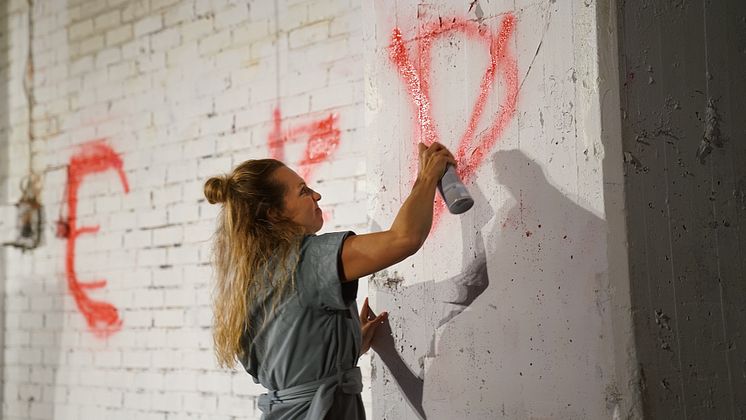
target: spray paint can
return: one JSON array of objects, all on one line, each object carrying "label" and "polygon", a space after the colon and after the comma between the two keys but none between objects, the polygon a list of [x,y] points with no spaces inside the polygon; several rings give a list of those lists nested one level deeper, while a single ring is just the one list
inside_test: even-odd
[{"label": "spray paint can", "polygon": [[444,174],[438,182],[437,187],[449,210],[453,214],[460,214],[466,212],[473,206],[474,202],[471,196],[465,186],[458,177],[454,166],[449,164]]}]

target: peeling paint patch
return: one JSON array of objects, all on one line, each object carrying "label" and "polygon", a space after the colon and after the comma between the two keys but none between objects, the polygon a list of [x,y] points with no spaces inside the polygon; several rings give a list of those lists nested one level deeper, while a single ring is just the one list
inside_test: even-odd
[{"label": "peeling paint patch", "polygon": [[388,274],[387,270],[382,270],[382,271],[372,274],[370,280],[377,288],[382,289],[396,290],[399,286],[405,280],[395,271],[392,276]]},{"label": "peeling paint patch", "polygon": [[669,322],[670,321],[670,317],[669,317],[665,314],[664,314],[662,310],[656,309],[655,312],[655,322],[660,328],[664,328],[670,331],[671,329]]},{"label": "peeling paint patch", "polygon": [[716,101],[711,98],[708,99],[705,116],[705,130],[699,147],[696,153],[696,155],[699,160],[700,164],[705,164],[706,157],[710,154],[713,149],[712,145],[721,149],[724,145],[719,124],[720,120],[716,105]]},{"label": "peeling paint patch", "polygon": [[623,155],[624,157],[624,163],[633,166],[638,173],[641,172],[645,173],[648,172],[648,168],[643,165],[640,160],[636,157],[629,151],[625,151]]}]

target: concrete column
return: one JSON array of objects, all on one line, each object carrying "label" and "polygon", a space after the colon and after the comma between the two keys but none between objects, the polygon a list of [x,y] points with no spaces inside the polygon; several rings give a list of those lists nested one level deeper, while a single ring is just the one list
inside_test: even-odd
[{"label": "concrete column", "polygon": [[746,358],[745,311],[746,211],[746,124],[742,115],[746,108],[744,70],[746,66],[746,3],[740,0],[716,1],[699,0],[680,2],[621,2],[619,14],[620,62],[626,202],[630,263],[630,279],[643,406],[646,418],[737,419],[746,417]]}]

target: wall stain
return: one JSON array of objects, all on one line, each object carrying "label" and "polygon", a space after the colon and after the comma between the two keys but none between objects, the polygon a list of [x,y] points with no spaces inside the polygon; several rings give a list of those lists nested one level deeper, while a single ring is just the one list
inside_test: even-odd
[{"label": "wall stain", "polygon": [[720,148],[722,148],[724,144],[720,128],[720,119],[715,100],[711,98],[708,100],[705,115],[705,128],[702,140],[697,150],[696,155],[699,160],[700,164],[704,164],[707,157],[712,151],[714,146]]}]

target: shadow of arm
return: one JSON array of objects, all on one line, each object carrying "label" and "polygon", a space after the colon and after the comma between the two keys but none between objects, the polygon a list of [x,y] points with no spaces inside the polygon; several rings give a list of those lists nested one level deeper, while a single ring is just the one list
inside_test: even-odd
[{"label": "shadow of arm", "polygon": [[397,351],[389,322],[388,320],[378,327],[375,338],[371,346],[391,373],[396,383],[405,397],[406,401],[419,417],[424,420],[426,417],[422,404],[423,388],[423,380],[413,373]]}]

